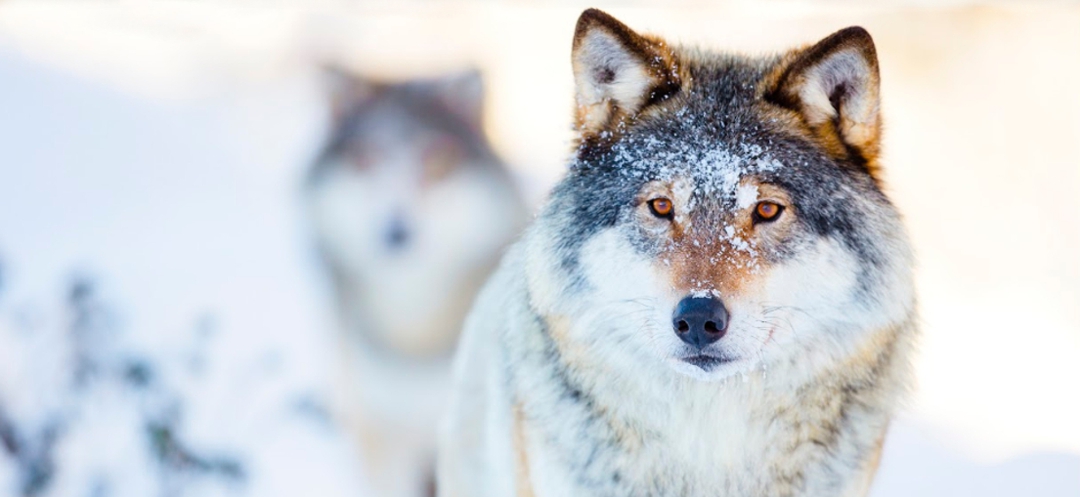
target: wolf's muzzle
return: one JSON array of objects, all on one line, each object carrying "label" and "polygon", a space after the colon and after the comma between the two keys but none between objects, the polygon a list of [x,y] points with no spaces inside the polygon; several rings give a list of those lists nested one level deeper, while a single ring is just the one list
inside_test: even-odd
[{"label": "wolf's muzzle", "polygon": [[726,332],[729,321],[728,311],[720,299],[712,296],[704,297],[689,296],[681,300],[676,306],[673,317],[673,324],[676,335],[684,342],[700,350],[720,339]]}]

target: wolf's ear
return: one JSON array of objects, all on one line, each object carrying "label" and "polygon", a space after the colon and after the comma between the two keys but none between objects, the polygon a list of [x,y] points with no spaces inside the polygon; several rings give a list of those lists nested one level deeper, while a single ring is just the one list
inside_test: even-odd
[{"label": "wolf's ear", "polygon": [[322,75],[325,89],[329,95],[329,100],[331,116],[335,124],[340,123],[349,113],[374,96],[378,85],[370,80],[337,66],[330,65],[322,68]]},{"label": "wolf's ear", "polygon": [[480,130],[482,126],[484,91],[483,79],[479,71],[474,68],[456,73],[450,74],[434,80],[429,83],[432,92],[450,111],[460,118],[469,126],[475,130]]},{"label": "wolf's ear", "polygon": [[796,111],[829,152],[838,157],[850,159],[867,167],[872,174],[876,174],[876,160],[880,147],[880,130],[879,71],[875,46],[869,33],[861,27],[849,27],[833,34],[814,45],[797,53],[782,66],[774,87],[765,97],[776,104]]},{"label": "wolf's ear", "polygon": [[599,10],[587,9],[578,19],[573,41],[572,60],[576,88],[577,126],[582,135],[586,136],[614,128],[624,118],[634,116],[650,105],[664,100],[678,92],[682,83],[674,56],[665,42],[657,38],[639,35],[611,16]]}]

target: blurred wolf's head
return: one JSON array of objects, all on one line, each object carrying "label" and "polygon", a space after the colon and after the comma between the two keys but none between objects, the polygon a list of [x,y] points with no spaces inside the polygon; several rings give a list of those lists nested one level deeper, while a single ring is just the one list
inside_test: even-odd
[{"label": "blurred wolf's head", "polygon": [[334,70],[329,76],[332,81],[332,131],[310,173],[308,189],[309,206],[320,248],[332,271],[347,320],[359,325],[365,338],[407,356],[424,356],[449,352],[475,291],[497,259],[501,248],[515,235],[524,217],[523,207],[506,167],[496,156],[481,131],[482,81],[475,71],[434,79],[384,85]]}]

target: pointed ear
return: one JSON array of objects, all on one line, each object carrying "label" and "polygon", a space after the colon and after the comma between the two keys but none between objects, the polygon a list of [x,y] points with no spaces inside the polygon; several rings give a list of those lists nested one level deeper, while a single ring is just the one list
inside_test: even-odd
[{"label": "pointed ear", "polygon": [[329,100],[332,120],[336,124],[340,123],[347,114],[374,96],[377,90],[377,84],[362,77],[337,66],[326,66],[322,69],[324,85],[329,96]]},{"label": "pointed ear", "polygon": [[682,84],[675,57],[665,42],[658,38],[639,35],[611,16],[597,9],[588,9],[582,13],[578,20],[573,41],[572,58],[576,89],[576,124],[583,137],[613,130],[626,118],[633,117],[650,105],[663,101],[678,92]]},{"label": "pointed ear", "polygon": [[482,129],[484,90],[483,78],[477,69],[469,69],[464,71],[439,78],[430,83],[431,89],[435,95],[449,110],[460,118],[474,130]]},{"label": "pointed ear", "polygon": [[782,64],[774,87],[765,97],[772,102],[795,111],[818,139],[831,154],[839,158],[847,158],[867,167],[872,174],[876,174],[876,161],[880,148],[880,131],[879,68],[874,43],[868,32],[860,27],[850,27],[839,31],[808,48],[795,53],[786,64]]}]

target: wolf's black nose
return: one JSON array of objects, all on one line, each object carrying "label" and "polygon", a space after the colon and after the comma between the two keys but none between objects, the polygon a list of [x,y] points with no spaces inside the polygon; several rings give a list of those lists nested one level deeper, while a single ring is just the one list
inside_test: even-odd
[{"label": "wolf's black nose", "polygon": [[385,233],[385,242],[388,248],[393,249],[401,249],[409,242],[409,232],[404,220],[401,215],[395,215],[392,219]]},{"label": "wolf's black nose", "polygon": [[691,296],[683,299],[676,306],[673,317],[673,324],[676,335],[684,342],[697,348],[701,349],[719,340],[726,332],[730,315],[720,299],[712,296],[704,297],[695,297]]}]

